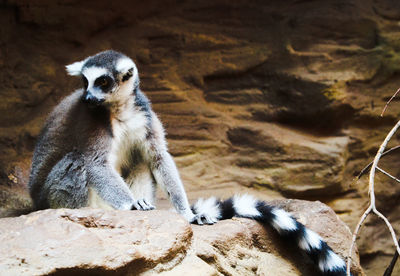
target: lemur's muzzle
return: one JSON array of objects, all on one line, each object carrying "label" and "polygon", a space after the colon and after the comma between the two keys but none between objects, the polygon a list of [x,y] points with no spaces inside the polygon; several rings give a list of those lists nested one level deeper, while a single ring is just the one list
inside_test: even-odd
[{"label": "lemur's muzzle", "polygon": [[83,102],[89,104],[89,107],[93,107],[101,105],[105,100],[104,98],[100,98],[96,96],[91,92],[89,91],[85,91],[82,98]]}]

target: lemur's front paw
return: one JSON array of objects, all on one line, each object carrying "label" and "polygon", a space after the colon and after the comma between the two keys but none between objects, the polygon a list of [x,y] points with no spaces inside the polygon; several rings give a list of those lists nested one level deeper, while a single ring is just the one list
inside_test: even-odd
[{"label": "lemur's front paw", "polygon": [[210,213],[204,212],[206,210],[201,210],[201,212],[198,212],[199,210],[194,209],[195,213],[193,213],[192,209],[188,209],[183,212],[181,212],[181,213],[188,222],[192,224],[196,224],[200,225],[209,224],[209,225],[213,224],[217,222],[219,217],[214,214],[211,211]]},{"label": "lemur's front paw", "polygon": [[155,207],[145,199],[138,199],[140,200],[136,200],[132,205],[131,210],[143,210],[148,211],[146,210],[151,210],[155,209]]},{"label": "lemur's front paw", "polygon": [[192,209],[195,215],[194,221],[191,223],[195,223],[200,225],[207,224],[213,224],[217,222],[221,216],[220,208],[220,204],[219,200],[213,197],[212,198],[206,199],[205,200],[201,198],[192,206]]},{"label": "lemur's front paw", "polygon": [[191,220],[188,221],[192,224],[204,225],[205,224],[211,225],[217,222],[217,220],[216,220],[210,216],[209,216],[205,214],[195,214]]}]

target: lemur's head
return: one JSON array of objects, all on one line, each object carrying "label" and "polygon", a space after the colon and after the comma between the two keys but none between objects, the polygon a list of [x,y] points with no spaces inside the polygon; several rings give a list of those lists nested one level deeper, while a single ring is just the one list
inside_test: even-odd
[{"label": "lemur's head", "polygon": [[138,87],[139,83],[138,71],[134,62],[128,57],[121,53],[112,50],[108,50],[66,66],[67,71],[69,75],[82,77],[84,92],[83,97],[83,101],[88,103],[90,106],[109,105],[117,104],[126,100],[134,91]]}]

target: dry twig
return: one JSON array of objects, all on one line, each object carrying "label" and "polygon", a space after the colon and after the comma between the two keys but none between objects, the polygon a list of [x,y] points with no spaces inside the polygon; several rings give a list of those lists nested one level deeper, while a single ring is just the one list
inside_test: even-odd
[{"label": "dry twig", "polygon": [[[373,161],[371,162],[361,170],[357,177],[357,179],[360,179],[367,171],[372,165],[373,163]],[[382,157],[390,153],[400,149],[400,145],[398,145],[396,146],[391,148],[383,153],[381,156]]]},{"label": "dry twig", "polygon": [[398,182],[400,182],[400,179],[397,178],[388,173],[379,167],[376,167],[377,171],[378,170],[387,176]]},{"label": "dry twig", "polygon": [[385,106],[380,116],[383,117],[383,115],[391,101],[394,99],[399,92],[400,91],[400,87],[392,96],[388,101]]},{"label": "dry twig", "polygon": [[[365,211],[356,227],[356,228],[353,234],[351,246],[347,258],[347,275],[350,276],[351,259],[351,255],[353,251],[359,231],[363,223],[370,213],[374,213],[385,222],[391,234],[398,253],[400,256],[400,248],[393,228],[385,216],[378,211],[376,207],[375,201],[374,184],[375,172],[377,168],[378,163],[383,154],[387,144],[397,130],[400,126],[400,120],[396,124],[388,134],[382,143],[375,157],[371,167],[369,181],[369,188],[370,204],[366,211]],[[399,89],[392,98],[395,96],[400,89]]]},{"label": "dry twig", "polygon": [[[395,265],[397,261],[399,255],[397,251],[396,250],[390,264],[389,265],[386,269],[383,276],[391,276]],[[398,243],[400,243],[400,239],[399,238]]]}]

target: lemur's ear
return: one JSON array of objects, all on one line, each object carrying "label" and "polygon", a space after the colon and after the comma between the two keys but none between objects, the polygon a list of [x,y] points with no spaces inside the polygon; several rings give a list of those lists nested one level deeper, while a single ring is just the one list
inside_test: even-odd
[{"label": "lemur's ear", "polygon": [[76,76],[81,75],[82,71],[82,67],[83,67],[85,61],[80,61],[76,62],[66,66],[66,69],[69,75],[74,76]]},{"label": "lemur's ear", "polygon": [[136,79],[137,71],[136,66],[132,60],[128,58],[123,58],[117,61],[116,69],[120,74],[122,82],[124,82],[128,80],[133,76],[135,76]]}]

